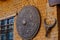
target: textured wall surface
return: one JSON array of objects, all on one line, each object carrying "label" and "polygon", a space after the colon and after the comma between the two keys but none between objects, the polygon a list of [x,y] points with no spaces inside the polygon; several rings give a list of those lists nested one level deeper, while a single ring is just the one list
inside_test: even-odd
[{"label": "textured wall surface", "polygon": [[[33,5],[38,8],[38,10],[39,10],[42,18],[41,20],[42,20],[40,29],[37,35],[35,36],[33,40],[58,40],[58,24],[56,24],[56,26],[52,30],[49,36],[49,38],[45,37],[45,34],[46,34],[45,28],[44,28],[44,18],[48,17],[46,16],[46,13],[48,13],[53,16],[53,17],[57,19],[57,11],[56,11],[56,6],[55,7],[50,7],[48,6],[48,3],[47,3],[48,1],[47,0],[6,0],[6,1],[0,1],[0,21],[2,18],[5,18],[12,15],[14,15],[22,9],[23,6],[27,6],[27,5]],[[18,34],[16,29],[16,20],[15,20],[15,22],[14,22],[14,40],[22,40],[22,38]],[[48,10],[46,11],[46,10]],[[16,19],[16,17],[15,18]],[[48,11],[48,12],[47,12]]]}]

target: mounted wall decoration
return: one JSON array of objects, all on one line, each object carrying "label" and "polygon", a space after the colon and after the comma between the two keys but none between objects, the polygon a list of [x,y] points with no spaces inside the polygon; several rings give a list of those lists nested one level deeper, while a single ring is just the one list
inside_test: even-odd
[{"label": "mounted wall decoration", "polygon": [[56,24],[56,19],[54,18],[52,18],[51,21],[53,20],[53,23],[51,24],[47,24],[46,20],[48,19],[44,19],[44,23],[46,31],[46,37],[48,37],[48,35],[52,29]]},{"label": "mounted wall decoration", "polygon": [[40,26],[40,16],[38,10],[33,6],[24,6],[20,12],[19,12],[16,20],[16,24],[18,33],[23,39],[24,40],[28,40],[33,38],[36,34],[37,33]]},{"label": "mounted wall decoration", "polygon": [[60,0],[49,0],[49,5],[52,6],[59,4],[60,4]]}]

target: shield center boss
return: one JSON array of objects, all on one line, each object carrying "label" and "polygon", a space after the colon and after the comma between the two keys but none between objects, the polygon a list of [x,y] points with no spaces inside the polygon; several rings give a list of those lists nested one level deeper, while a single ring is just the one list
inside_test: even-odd
[{"label": "shield center boss", "polygon": [[38,11],[36,7],[32,6],[24,6],[20,12],[18,13],[16,21],[16,26],[18,33],[22,38],[27,40],[28,39],[32,39],[36,34],[37,33],[40,26],[40,16]]}]

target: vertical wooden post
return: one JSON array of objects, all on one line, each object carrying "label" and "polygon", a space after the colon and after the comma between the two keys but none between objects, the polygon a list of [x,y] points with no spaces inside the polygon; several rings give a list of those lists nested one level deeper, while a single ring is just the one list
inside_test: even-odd
[{"label": "vertical wooden post", "polygon": [[58,40],[60,40],[60,5],[57,5],[57,13],[58,17],[57,15],[58,23]]}]

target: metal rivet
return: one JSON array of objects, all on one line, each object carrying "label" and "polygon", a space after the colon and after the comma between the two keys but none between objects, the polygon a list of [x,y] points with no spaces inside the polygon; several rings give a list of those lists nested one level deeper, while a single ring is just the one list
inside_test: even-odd
[{"label": "metal rivet", "polygon": [[23,25],[26,25],[26,21],[24,20],[22,21]]}]

